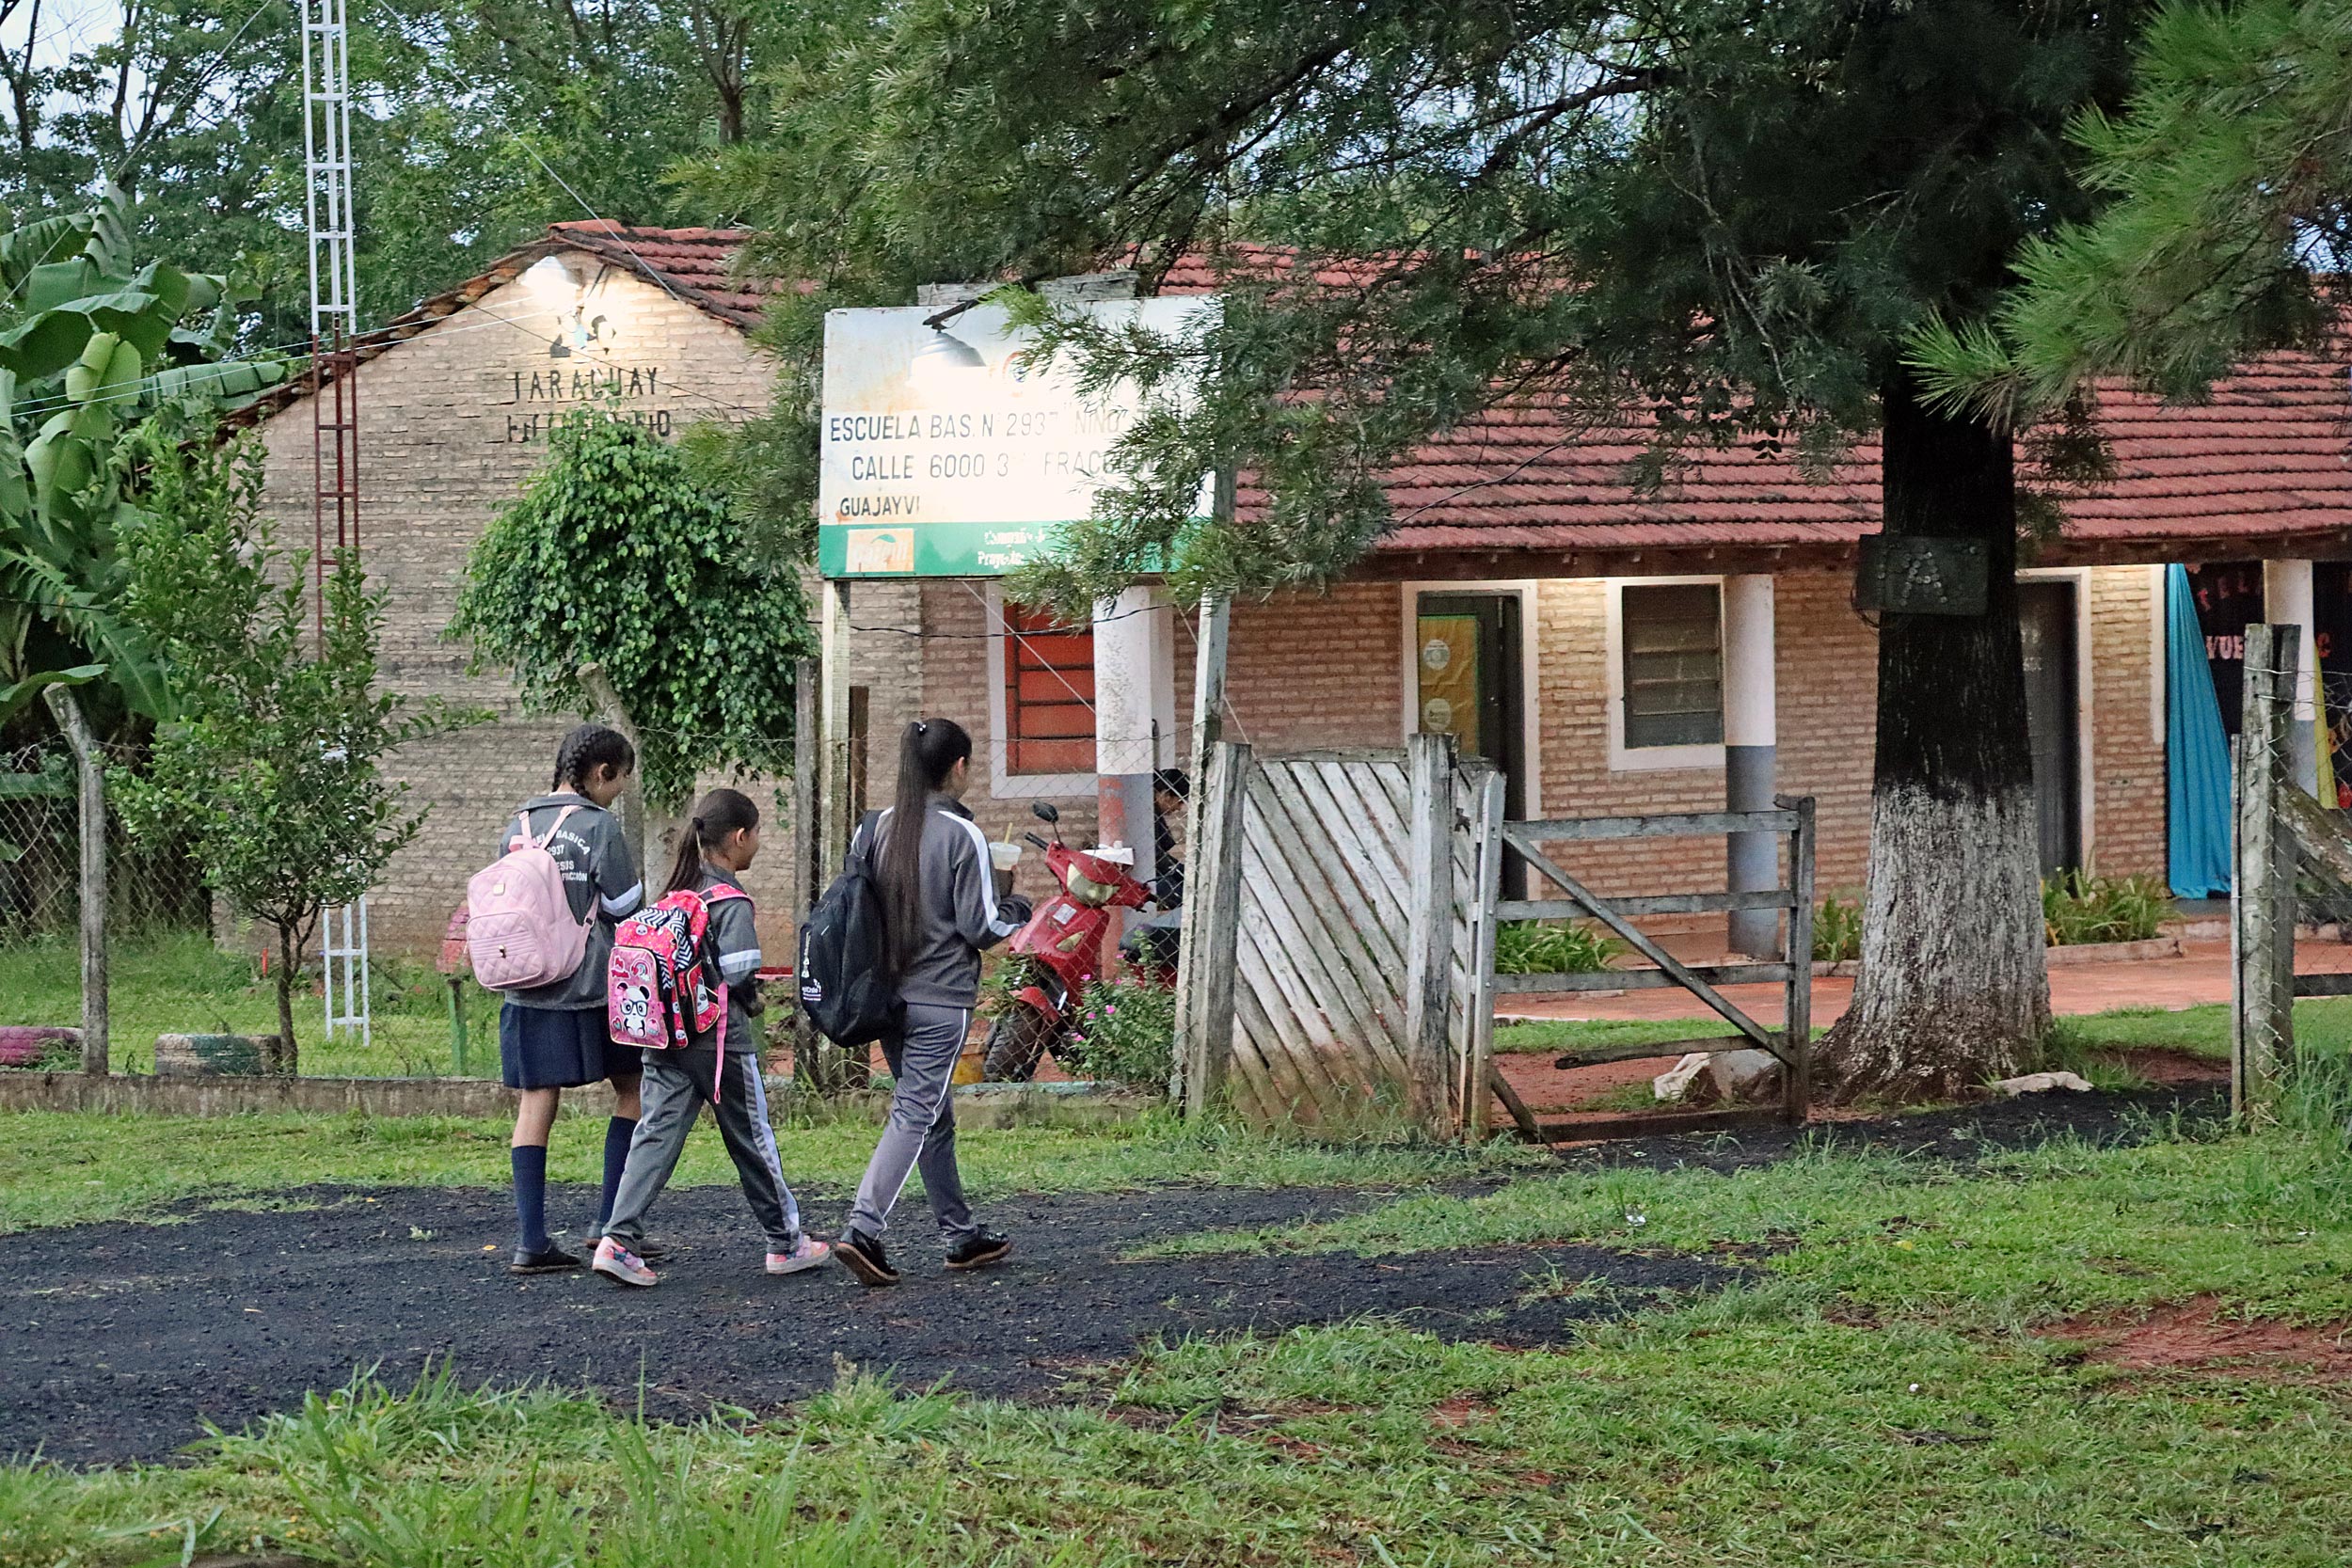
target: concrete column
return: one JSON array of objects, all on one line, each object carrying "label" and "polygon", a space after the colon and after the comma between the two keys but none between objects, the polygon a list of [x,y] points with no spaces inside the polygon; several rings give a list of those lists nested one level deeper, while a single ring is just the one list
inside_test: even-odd
[{"label": "concrete column", "polygon": [[2308,793],[2317,792],[2318,663],[2315,650],[2313,569],[2309,560],[2265,561],[2265,620],[2274,626],[2292,625],[2300,628],[2292,728],[2289,733],[2291,779]]},{"label": "concrete column", "polygon": [[1137,876],[1152,876],[1153,851],[1152,774],[1156,768],[1172,765],[1183,745],[1175,725],[1173,614],[1159,589],[1136,586],[1097,603],[1093,632],[1100,843],[1124,843],[1136,848]]},{"label": "concrete column", "polygon": [[[1776,786],[1776,699],[1773,578],[1768,574],[1726,576],[1723,587],[1724,637],[1723,664],[1726,809],[1737,812],[1771,809]],[[1780,886],[1777,834],[1766,833],[1731,834],[1727,841],[1727,886],[1734,891],[1763,891]],[[1732,911],[1727,919],[1728,944],[1735,952],[1776,958],[1779,951],[1779,913],[1772,910]]]}]

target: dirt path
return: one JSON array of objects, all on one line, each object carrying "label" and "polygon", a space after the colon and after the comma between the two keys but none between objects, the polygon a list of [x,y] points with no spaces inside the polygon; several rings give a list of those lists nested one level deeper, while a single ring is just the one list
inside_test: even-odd
[{"label": "dirt path", "polygon": [[[0,1458],[40,1451],[74,1465],[159,1458],[199,1435],[206,1419],[231,1430],[374,1364],[395,1385],[445,1357],[465,1381],[583,1385],[633,1402],[643,1375],[649,1413],[689,1418],[720,1402],[758,1409],[831,1386],[836,1356],[896,1372],[914,1387],[951,1376],[955,1386],[990,1395],[1044,1394],[1080,1365],[1123,1358],[1146,1337],[1290,1327],[1374,1313],[1440,1333],[1532,1345],[1605,1309],[1591,1300],[1519,1302],[1532,1275],[1605,1276],[1632,1293],[1709,1289],[1731,1276],[1715,1263],[1566,1246],[1391,1260],[1342,1255],[1119,1263],[1119,1255],[1151,1237],[1324,1218],[1380,1201],[1380,1193],[1197,1189],[1017,1198],[989,1206],[989,1218],[1015,1233],[1019,1250],[1003,1268],[967,1275],[946,1275],[929,1235],[903,1243],[905,1285],[867,1293],[836,1269],[779,1280],[759,1274],[758,1243],[731,1189],[705,1188],[676,1193],[657,1212],[660,1232],[675,1249],[660,1287],[635,1292],[583,1275],[511,1278],[500,1252],[512,1219],[503,1193],[457,1188],[291,1194],[325,1206],[309,1212],[212,1212],[170,1227],[112,1223],[0,1239]],[[558,1194],[558,1212],[582,1212],[594,1195]]]},{"label": "dirt path", "polygon": [[[681,1189],[656,1212],[660,1235],[675,1248],[659,1289],[632,1292],[583,1275],[515,1279],[501,1266],[512,1214],[503,1192],[479,1189],[310,1189],[275,1199],[306,1208],[192,1212],[183,1223],[86,1225],[0,1239],[0,1459],[38,1452],[72,1465],[163,1458],[214,1423],[233,1430],[373,1366],[396,1386],[444,1359],[466,1381],[508,1385],[538,1380],[599,1389],[664,1418],[692,1417],[722,1402],[757,1410],[830,1386],[836,1358],[993,1396],[1046,1396],[1080,1366],[1127,1357],[1140,1339],[1384,1317],[1445,1336],[1533,1346],[1560,1339],[1565,1326],[1667,1294],[1714,1289],[1737,1276],[1721,1262],[1566,1245],[1388,1258],[1326,1255],[1120,1262],[1139,1243],[1191,1232],[1304,1223],[1367,1208],[1393,1195],[1372,1190],[1166,1188],[1128,1193],[1014,1197],[987,1205],[987,1218],[1015,1233],[1017,1254],[997,1271],[949,1276],[917,1206],[897,1250],[908,1279],[897,1290],[865,1292],[836,1270],[776,1280],[758,1273],[758,1243],[731,1188]],[[1958,1162],[2065,1132],[2109,1142],[2135,1134],[2135,1111],[2174,1105],[2169,1094],[2054,1096],[1832,1129],[1838,1143]],[[1562,1152],[1566,1162],[1734,1169],[1785,1157],[1804,1134],[1765,1129],[1732,1139],[1659,1138]],[[1574,1300],[1533,1292],[1535,1279],[1609,1283]],[[594,1195],[574,1188],[555,1195],[558,1216],[588,1213]],[[838,1212],[839,1202],[816,1196],[812,1212]]]},{"label": "dirt path", "polygon": [[[2058,1016],[2090,1015],[2125,1006],[2172,1010],[2228,1002],[2232,991],[2228,940],[2201,937],[2184,939],[2181,957],[2050,967],[2050,1007]],[[1497,999],[1498,1012],[1522,1017],[1581,1020],[1710,1020],[1703,1033],[1715,1033],[1708,1006],[1679,989],[1661,989],[1610,993],[1507,996]],[[2296,960],[2299,974],[2352,973],[2352,944],[2307,940],[2296,944]],[[1778,985],[1729,985],[1722,992],[1760,1022],[1774,1025],[1782,1020],[1784,991]],[[1818,1027],[1836,1022],[1851,998],[1851,979],[1820,976],[1812,986],[1812,1019]],[[1724,961],[1708,942],[1669,942],[1691,961]]]}]

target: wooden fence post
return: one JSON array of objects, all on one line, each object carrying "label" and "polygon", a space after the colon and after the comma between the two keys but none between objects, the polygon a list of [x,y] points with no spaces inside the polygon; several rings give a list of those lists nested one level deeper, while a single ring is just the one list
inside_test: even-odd
[{"label": "wooden fence post", "polygon": [[[1196,875],[1200,874],[1200,849],[1205,834],[1205,786],[1213,749],[1221,737],[1231,601],[1223,592],[1205,594],[1199,609],[1191,734],[1186,765],[1190,771],[1192,786],[1185,804],[1185,847]],[[1195,954],[1200,922],[1187,905],[1179,930],[1177,1048],[1168,1091],[1171,1101],[1182,1106],[1190,1103],[1185,1083],[1192,1057],[1184,1048],[1186,981],[1199,966]]]},{"label": "wooden fence post", "polygon": [[1490,1085],[1494,1003],[1493,972],[1498,925],[1495,909],[1500,896],[1503,848],[1502,825],[1506,812],[1506,781],[1500,771],[1488,771],[1481,777],[1474,861],[1479,879],[1472,913],[1468,1016],[1470,1048],[1464,1076],[1463,1120],[1470,1141],[1483,1141],[1486,1133],[1494,1093]]},{"label": "wooden fence post", "polygon": [[1787,960],[1789,971],[1786,997],[1784,1042],[1788,1052],[1786,1110],[1790,1121],[1801,1124],[1808,1117],[1812,1087],[1811,988],[1815,884],[1815,799],[1809,796],[1801,798],[1776,797],[1775,805],[1797,814],[1798,822],[1788,837],[1790,861],[1788,886],[1793,898],[1787,924]]},{"label": "wooden fence post", "polygon": [[793,925],[791,1001],[786,1029],[791,1052],[796,1090],[816,1055],[820,1040],[798,997],[798,945],[800,929],[823,888],[818,882],[817,811],[818,774],[818,667],[815,660],[803,658],[795,661],[794,724],[787,895]]},{"label": "wooden fence post", "polygon": [[2242,722],[2237,753],[2232,922],[2233,974],[2232,1074],[2233,1114],[2241,1122],[2267,1118],[2293,1047],[2294,869],[2290,838],[2280,831],[2278,796],[2296,674],[2299,627],[2256,624],[2246,627]]},{"label": "wooden fence post", "polygon": [[1232,1060],[1247,797],[1252,767],[1250,747],[1219,742],[1212,746],[1205,775],[1193,783],[1201,836],[1191,851],[1184,927],[1189,961],[1180,972],[1177,1023],[1186,1114],[1197,1117],[1212,1112],[1222,1100]]},{"label": "wooden fence post", "polygon": [[1415,1122],[1432,1137],[1449,1137],[1453,1131],[1450,1098],[1446,1089],[1447,1025],[1452,965],[1454,770],[1451,736],[1417,733],[1407,740],[1408,803],[1406,876],[1410,899],[1406,948],[1406,1022],[1408,1108]]},{"label": "wooden fence post", "polygon": [[818,882],[817,807],[819,766],[818,762],[818,677],[816,661],[803,658],[795,662],[794,727],[790,803],[789,865],[787,894],[796,928],[823,890]]},{"label": "wooden fence post", "polygon": [[82,1070],[102,1077],[109,1071],[109,1024],[106,934],[107,893],[107,822],[103,756],[76,699],[69,689],[52,685],[42,693],[77,758],[79,831],[80,954],[82,998]]}]

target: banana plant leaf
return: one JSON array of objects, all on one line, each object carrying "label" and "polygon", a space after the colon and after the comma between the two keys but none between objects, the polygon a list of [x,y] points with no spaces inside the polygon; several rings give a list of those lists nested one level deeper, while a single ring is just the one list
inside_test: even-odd
[{"label": "banana plant leaf", "polygon": [[107,280],[95,262],[86,254],[46,262],[31,267],[18,292],[19,307],[31,315],[56,309],[101,289]]},{"label": "banana plant leaf", "polygon": [[87,317],[76,313],[49,311],[0,332],[0,367],[13,371],[23,382],[36,382],[56,374],[77,359],[95,328]]},{"label": "banana plant leaf", "polygon": [[90,683],[108,673],[108,666],[103,663],[77,666],[67,670],[43,672],[29,675],[0,689],[0,723],[5,723],[48,688],[55,686],[76,687]]},{"label": "banana plant leaf", "polygon": [[41,219],[0,234],[0,279],[5,279],[12,293],[32,267],[60,256],[69,256],[83,251],[91,224],[87,214],[77,214]]}]

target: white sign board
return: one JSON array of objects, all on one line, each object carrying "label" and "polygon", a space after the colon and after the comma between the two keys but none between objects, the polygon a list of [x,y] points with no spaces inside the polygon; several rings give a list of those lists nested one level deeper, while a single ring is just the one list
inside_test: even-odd
[{"label": "white sign board", "polygon": [[[1025,343],[997,306],[980,304],[931,327],[938,306],[838,310],[827,316],[824,358],[819,507],[819,565],[824,577],[986,576],[1013,570],[1045,553],[1060,526],[1089,515],[1112,450],[1136,416],[1137,398],[1131,388],[1116,388],[1095,400],[1082,397],[1066,361],[1040,369],[1020,363]],[[1089,303],[1081,308],[1109,322],[1135,322],[1174,335],[1216,303],[1196,297]]]}]

